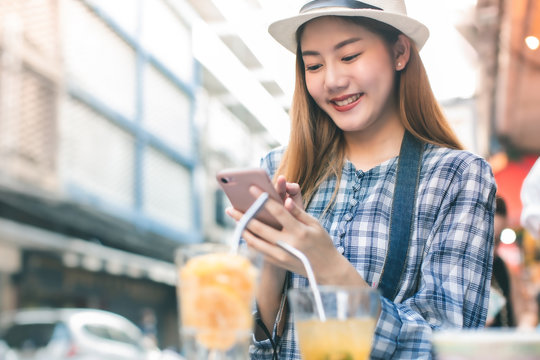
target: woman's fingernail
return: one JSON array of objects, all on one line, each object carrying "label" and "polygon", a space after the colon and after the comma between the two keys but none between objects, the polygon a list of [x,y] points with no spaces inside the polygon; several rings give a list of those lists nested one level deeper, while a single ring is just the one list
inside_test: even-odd
[{"label": "woman's fingernail", "polygon": [[256,195],[254,196],[259,196],[262,192],[255,186],[250,186],[249,190],[251,194]]}]

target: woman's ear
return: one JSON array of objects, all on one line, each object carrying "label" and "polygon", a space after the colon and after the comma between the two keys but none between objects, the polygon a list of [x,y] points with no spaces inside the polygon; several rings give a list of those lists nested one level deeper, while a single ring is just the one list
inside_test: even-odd
[{"label": "woman's ear", "polygon": [[404,69],[408,62],[410,57],[410,51],[411,45],[410,41],[408,37],[402,34],[399,34],[398,39],[393,46],[394,66],[396,71],[400,71]]}]

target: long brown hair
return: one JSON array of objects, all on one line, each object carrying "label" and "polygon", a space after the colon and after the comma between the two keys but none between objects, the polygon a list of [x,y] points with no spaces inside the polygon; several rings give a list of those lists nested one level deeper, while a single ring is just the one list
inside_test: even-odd
[{"label": "long brown hair", "polygon": [[[345,147],[343,133],[326,113],[320,109],[308,92],[305,79],[305,70],[300,47],[300,40],[305,24],[297,30],[296,75],[295,88],[290,112],[291,122],[290,140],[275,176],[283,174],[289,182],[298,182],[302,191],[304,202],[307,206],[321,183],[331,176],[335,176],[339,185],[345,157]],[[405,129],[422,141],[449,148],[462,149],[460,142],[448,123],[433,93],[424,67],[415,44],[411,41],[410,57],[407,66],[396,74],[396,94],[399,106],[399,115]],[[391,26],[368,18],[350,17],[342,18],[365,27],[383,38],[390,49],[397,40],[400,32]],[[337,193],[337,186],[332,200]]]}]

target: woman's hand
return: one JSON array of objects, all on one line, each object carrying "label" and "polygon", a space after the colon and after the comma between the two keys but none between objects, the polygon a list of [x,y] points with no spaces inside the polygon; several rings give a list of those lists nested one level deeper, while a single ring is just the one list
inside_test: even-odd
[{"label": "woman's hand", "polygon": [[[309,260],[319,284],[365,284],[354,268],[335,248],[329,235],[316,219],[307,213],[298,205],[297,200],[301,197],[299,192],[292,194],[286,191],[280,194],[286,193],[283,205],[269,198],[264,207],[282,224],[282,229],[278,230],[262,223],[255,219],[251,220],[243,236],[249,246],[262,253],[267,261],[281,268],[306,276],[306,272],[301,261],[275,244],[280,240],[288,243],[303,253]],[[228,209],[227,213],[236,220],[240,219],[243,214],[233,209]],[[253,185],[249,192],[258,197],[262,191]],[[278,187],[282,186],[281,190],[286,189],[286,182],[278,179]]]},{"label": "woman's hand", "polygon": [[287,198],[291,198],[294,202],[299,208],[304,209],[303,201],[299,184],[295,183],[291,183],[287,182],[285,176],[279,175],[277,179],[275,187],[277,192],[280,196],[284,203]]}]

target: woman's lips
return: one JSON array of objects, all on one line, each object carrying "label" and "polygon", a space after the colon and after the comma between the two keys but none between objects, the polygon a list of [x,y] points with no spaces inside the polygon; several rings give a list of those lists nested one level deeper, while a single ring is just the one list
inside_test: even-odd
[{"label": "woman's lips", "polygon": [[351,109],[357,105],[359,103],[363,93],[359,93],[353,95],[336,98],[330,100],[331,105],[338,111],[342,112],[347,111]]}]

